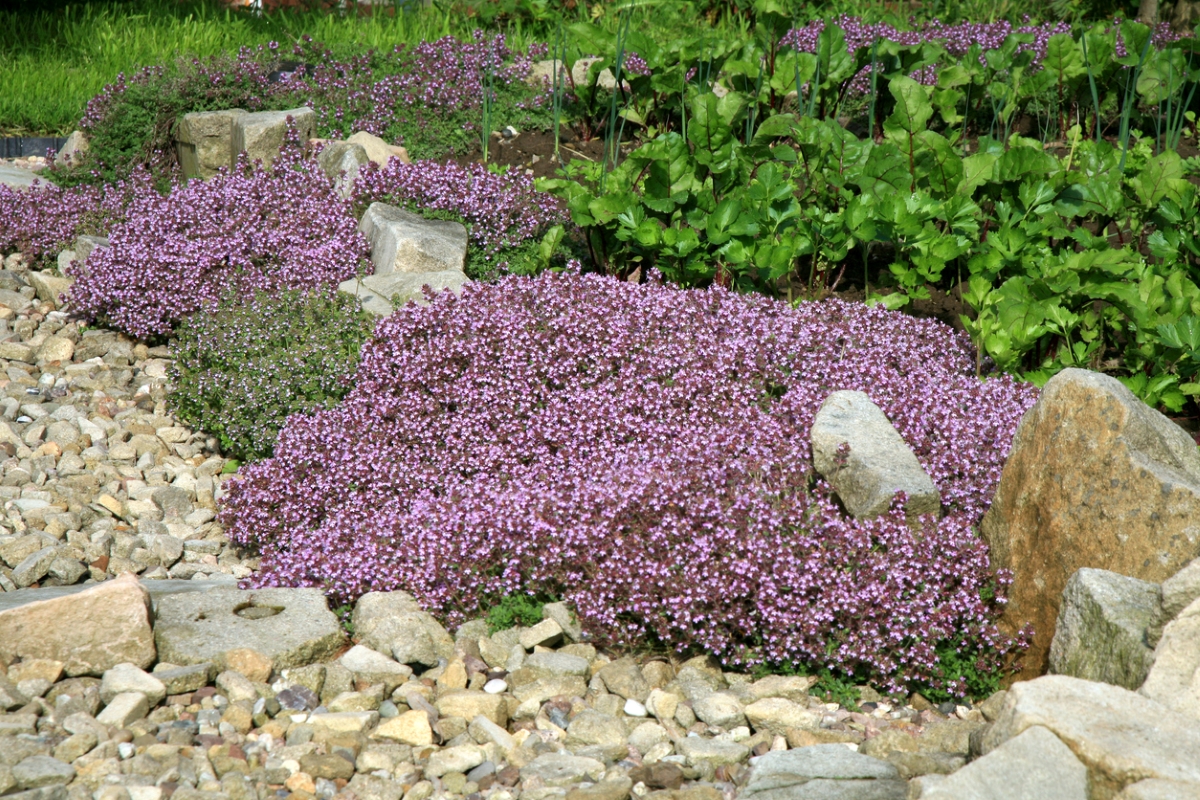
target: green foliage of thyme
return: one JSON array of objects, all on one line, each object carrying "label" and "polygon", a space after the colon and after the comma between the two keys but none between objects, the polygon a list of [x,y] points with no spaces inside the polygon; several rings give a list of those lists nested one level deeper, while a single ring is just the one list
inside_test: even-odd
[{"label": "green foliage of thyme", "polygon": [[546,601],[519,592],[503,597],[487,611],[486,618],[489,634],[519,626],[532,626],[543,620],[543,611]]},{"label": "green foliage of thyme", "polygon": [[244,462],[271,457],[279,431],[289,415],[334,406],[349,390],[349,379],[357,368],[361,346],[373,330],[373,318],[362,311],[354,297],[326,292],[282,291],[272,296],[260,294],[242,303],[231,302],[211,312],[199,311],[181,325],[171,346],[174,359],[169,404],[184,422],[217,436],[224,452]]}]

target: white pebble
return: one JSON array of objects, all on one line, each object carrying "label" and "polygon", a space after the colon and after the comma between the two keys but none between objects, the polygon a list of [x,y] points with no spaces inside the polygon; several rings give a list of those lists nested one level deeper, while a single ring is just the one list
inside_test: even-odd
[{"label": "white pebble", "polygon": [[624,707],[625,714],[632,717],[646,717],[648,714],[646,707],[640,702],[631,698],[626,700]]},{"label": "white pebble", "polygon": [[499,678],[490,680],[484,685],[483,689],[486,693],[493,694],[497,694],[505,692],[508,688],[507,682]]}]

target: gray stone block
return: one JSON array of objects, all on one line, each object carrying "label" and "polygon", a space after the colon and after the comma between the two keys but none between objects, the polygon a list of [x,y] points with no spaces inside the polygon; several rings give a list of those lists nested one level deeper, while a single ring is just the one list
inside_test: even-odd
[{"label": "gray stone block", "polygon": [[826,798],[841,800],[904,800],[908,789],[895,767],[884,761],[857,753],[839,744],[825,744],[769,753],[751,760],[751,770],[746,784],[739,796],[744,800],[816,800]]},{"label": "gray stone block", "polygon": [[344,642],[344,634],[337,618],[329,609],[324,595],[318,589],[268,589],[249,591],[234,589],[219,589],[204,593],[170,595],[159,599],[155,635],[159,660],[178,665],[187,665],[211,662],[223,669],[227,668],[225,656],[230,650],[251,649],[272,660],[275,669],[298,667],[331,658]]},{"label": "gray stone block", "polygon": [[1148,631],[1156,622],[1160,613],[1160,590],[1158,585],[1104,570],[1084,568],[1076,571],[1068,581],[1064,590],[1056,627],[1050,650],[1050,672],[1136,689],[1143,684],[1153,659],[1153,651],[1147,643]]},{"label": "gray stone block", "polygon": [[318,156],[318,163],[324,173],[333,181],[340,196],[347,197],[351,194],[353,183],[361,167],[369,161],[368,153],[361,145],[352,142],[342,141],[329,143],[323,148]]},{"label": "gray stone block", "polygon": [[382,203],[371,203],[360,221],[359,230],[372,244],[371,258],[375,267],[374,276],[383,276],[398,272],[409,273],[432,273],[464,269],[467,246],[467,230],[460,223],[443,220],[427,220],[416,214]]},{"label": "gray stone block", "polygon": [[231,167],[236,153],[232,147],[233,121],[249,113],[242,109],[227,109],[218,111],[196,112],[186,114],[178,120],[175,135],[177,154],[184,175],[189,178],[206,178],[214,176],[221,167]]},{"label": "gray stone block", "polygon": [[1067,746],[1046,728],[1038,726],[1029,728],[989,753],[919,793],[920,800],[1088,800],[1088,771]]},{"label": "gray stone block", "polygon": [[[814,467],[832,485],[849,513],[856,518],[869,518],[884,513],[890,506],[896,493],[903,490],[907,495],[906,512],[909,516],[940,512],[941,502],[937,489],[908,446],[881,410],[865,393],[856,391],[835,391],[827,397],[818,411],[811,430]],[[839,452],[843,445],[849,446],[848,454]]]},{"label": "gray stone block", "polygon": [[292,119],[302,144],[315,135],[315,113],[311,108],[301,107],[280,111],[268,111],[245,114],[234,119],[231,146],[234,158],[244,151],[251,161],[260,161],[268,168],[279,154],[286,137],[288,117]]}]

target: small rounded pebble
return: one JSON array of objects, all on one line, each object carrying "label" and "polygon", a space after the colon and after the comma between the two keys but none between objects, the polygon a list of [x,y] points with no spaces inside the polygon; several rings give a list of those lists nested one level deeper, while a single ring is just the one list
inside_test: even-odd
[{"label": "small rounded pebble", "polygon": [[626,715],[634,717],[646,717],[648,714],[646,707],[640,702],[631,698],[626,700],[624,707],[624,711]]},{"label": "small rounded pebble", "polygon": [[486,693],[493,694],[499,694],[504,692],[509,688],[505,681],[498,679],[491,679],[484,685],[483,689]]}]

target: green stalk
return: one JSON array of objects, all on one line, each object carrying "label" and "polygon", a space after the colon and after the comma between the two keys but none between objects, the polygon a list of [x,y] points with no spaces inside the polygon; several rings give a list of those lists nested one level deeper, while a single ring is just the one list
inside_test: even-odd
[{"label": "green stalk", "polygon": [[1100,103],[1094,74],[1087,51],[1086,36],[1086,31],[1081,40],[1085,65],[1088,74],[1089,84],[1094,106],[1095,118],[1094,140],[1099,141],[1101,133],[1101,124],[1099,111]]},{"label": "green stalk", "polygon": [[1120,136],[1122,152],[1118,170],[1122,173],[1128,154],[1130,131],[1129,122],[1133,106],[1135,89],[1150,46],[1151,38],[1148,36],[1140,54],[1138,64],[1134,69],[1131,78],[1126,84],[1125,101],[1122,110],[1120,129]]},{"label": "green stalk", "polygon": [[494,101],[494,70],[491,64],[491,54],[489,53],[487,62],[484,68],[483,83],[481,145],[483,164],[488,160]]},{"label": "green stalk", "polygon": [[868,135],[873,141],[875,133],[875,115],[877,92],[877,52],[879,41],[878,36],[872,45],[871,58],[871,70],[870,93],[868,120]]},{"label": "green stalk", "polygon": [[617,99],[621,89],[621,69],[624,57],[624,45],[628,32],[631,15],[627,11],[623,11],[624,15],[618,25],[617,42],[617,52],[614,67],[615,86],[612,95],[607,130],[606,152],[601,177],[601,192],[605,189],[607,173],[610,171],[609,162],[610,155],[612,162],[611,169],[615,169],[617,165],[617,157],[619,153],[619,142],[613,139],[617,134]]}]

